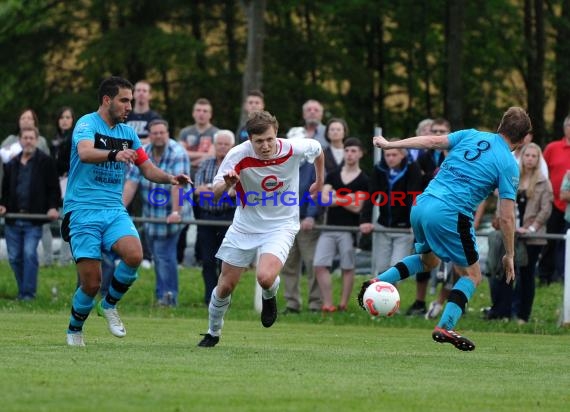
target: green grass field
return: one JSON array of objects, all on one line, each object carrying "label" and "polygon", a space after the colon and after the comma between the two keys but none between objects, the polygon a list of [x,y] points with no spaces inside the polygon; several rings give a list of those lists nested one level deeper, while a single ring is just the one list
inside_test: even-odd
[{"label": "green grass field", "polygon": [[[563,292],[560,284],[538,289],[533,320],[527,325],[481,320],[479,309],[489,303],[487,283],[480,286],[459,329],[477,343],[476,350],[467,354],[448,345],[435,344],[430,338],[434,322],[400,315],[390,319],[372,320],[352,302],[348,312],[328,315],[305,313],[280,317],[271,329],[263,329],[253,308],[254,277],[247,273],[235,292],[220,344],[212,349],[197,348],[196,344],[207,327],[207,310],[201,303],[203,288],[199,271],[182,270],[180,307],[175,309],[156,308],[152,304],[154,277],[152,271],[141,271],[139,280],[120,305],[120,311],[128,331],[127,337],[118,340],[109,334],[104,321],[93,313],[85,326],[86,348],[70,348],[65,345],[65,332],[75,277],[74,268],[41,268],[39,297],[33,302],[16,302],[14,280],[6,262],[0,262],[0,375],[1,411],[331,411],[419,411],[442,410],[486,411],[567,410],[570,399],[570,339],[568,330],[556,327]],[[401,286],[402,306],[407,307],[413,299],[414,283],[408,280]],[[55,287],[59,291],[55,297],[50,290]]]}]

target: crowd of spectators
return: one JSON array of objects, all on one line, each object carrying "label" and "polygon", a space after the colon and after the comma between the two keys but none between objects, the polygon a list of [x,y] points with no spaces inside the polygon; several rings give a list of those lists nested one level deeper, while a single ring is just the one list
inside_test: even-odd
[{"label": "crowd of spectators", "polygon": [[[307,201],[299,206],[300,228],[281,274],[286,304],[283,313],[293,315],[305,311],[329,313],[347,309],[354,280],[355,255],[362,236],[372,236],[372,260],[370,272],[375,275],[399,261],[412,250],[415,241],[410,229],[410,212],[414,199],[437,173],[446,156],[446,152],[398,149],[384,150],[367,174],[360,169],[360,158],[372,148],[370,136],[356,138],[349,133],[350,119],[332,117],[324,124],[324,108],[320,101],[309,99],[301,106],[302,124],[278,135],[291,139],[316,139],[324,149],[327,175],[322,204]],[[0,213],[45,213],[45,220],[6,219],[4,229],[9,261],[18,286],[18,300],[35,299],[40,266],[54,263],[52,231],[56,226],[65,193],[75,116],[72,107],[62,107],[55,115],[55,134],[49,139],[42,137],[37,114],[29,107],[20,112],[14,132],[2,141],[0,150],[3,166],[0,170],[1,192]],[[561,281],[564,275],[563,241],[542,239],[533,234],[564,233],[570,226],[570,120],[569,115],[564,122],[563,136],[542,148],[532,142],[532,134],[513,154],[520,164],[521,177],[517,199],[517,231],[524,255],[517,266],[517,279],[514,286],[503,285],[501,272],[490,261],[487,265],[493,305],[483,314],[486,319],[515,319],[521,324],[531,319],[535,285]],[[200,199],[212,189],[212,180],[225,156],[233,146],[247,141],[248,137],[242,124],[234,134],[221,118],[214,121],[214,105],[205,97],[197,99],[192,106],[192,122],[171,137],[168,122],[151,108],[152,88],[149,82],[142,80],[135,84],[133,109],[125,122],[136,131],[152,162],[173,174],[183,173],[191,175],[194,181],[194,199]],[[178,273],[187,252],[188,226],[180,222],[193,218],[216,221],[231,221],[236,206],[227,201],[223,206],[194,201],[191,207],[180,207],[177,189],[171,191],[169,207],[161,208],[149,204],[148,191],[159,188],[134,171],[126,176],[124,203],[132,215],[164,219],[164,223],[147,223],[139,225],[144,249],[144,268],[154,267],[156,278],[155,305],[176,306],[179,302]],[[418,276],[416,297],[404,314],[436,318],[444,303],[453,277],[453,267],[443,266]],[[220,270],[216,254],[227,227],[200,225],[197,230],[193,260],[201,268],[204,282],[204,304],[208,304]],[[423,119],[417,126],[417,135],[440,135],[452,132],[452,126],[446,119]],[[260,90],[248,92],[243,104],[246,114],[266,108],[265,97]],[[314,180],[314,168],[309,164],[300,164],[298,193],[300,199]],[[333,294],[330,278],[337,266],[342,276],[342,292]],[[58,264],[71,263],[72,253],[67,244],[60,242]],[[357,228],[351,232],[319,230],[315,227],[322,224]],[[442,288],[429,306],[426,301],[430,282],[432,295],[439,282]],[[351,201],[339,207],[338,189],[346,190]],[[105,256],[106,278],[114,270],[113,255]],[[300,284],[304,277],[307,282],[307,297],[302,296]],[[483,204],[472,223],[477,230]],[[496,247],[490,235],[489,248]],[[491,257],[497,255],[497,250],[490,250]]]}]

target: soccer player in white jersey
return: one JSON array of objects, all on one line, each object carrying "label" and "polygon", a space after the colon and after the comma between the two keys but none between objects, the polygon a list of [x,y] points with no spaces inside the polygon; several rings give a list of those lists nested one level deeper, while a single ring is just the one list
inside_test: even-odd
[{"label": "soccer player in white jersey", "polygon": [[264,327],[271,327],[277,318],[276,294],[279,286],[279,275],[299,228],[299,201],[309,201],[309,193],[298,197],[299,173],[299,164],[304,159],[315,163],[316,180],[310,187],[310,195],[314,196],[321,191],[324,183],[324,157],[320,143],[312,139],[290,140],[277,138],[278,123],[276,117],[265,111],[251,113],[245,127],[249,136],[249,140],[231,149],[223,161],[213,182],[214,197],[219,203],[228,198],[227,192],[235,186],[239,203],[232,224],[228,230],[216,257],[222,260],[222,267],[217,286],[212,293],[209,306],[209,329],[197,346],[212,347],[219,342],[224,316],[229,306],[232,293],[242,274],[259,251],[259,259],[256,269],[256,278],[262,289],[262,303],[261,322]]}]

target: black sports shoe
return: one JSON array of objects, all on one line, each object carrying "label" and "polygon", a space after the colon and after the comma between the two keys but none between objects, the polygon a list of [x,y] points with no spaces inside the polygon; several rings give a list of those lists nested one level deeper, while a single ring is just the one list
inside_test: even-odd
[{"label": "black sports shoe", "polygon": [[427,312],[426,306],[425,302],[420,301],[416,300],[408,309],[406,312],[407,317],[408,316],[424,316]]},{"label": "black sports shoe", "polygon": [[262,299],[262,303],[261,322],[264,327],[268,328],[272,326],[277,318],[277,309],[276,298],[275,296],[269,299]]},{"label": "black sports shoe", "polygon": [[457,349],[464,351],[473,351],[475,348],[475,344],[471,341],[452,330],[447,330],[439,327],[435,327],[432,336],[433,340],[440,343],[450,343],[454,345]]},{"label": "black sports shoe", "polygon": [[220,338],[217,336],[212,336],[211,334],[207,333],[206,334],[202,334],[200,335],[205,337],[199,342],[197,346],[200,347],[213,347],[219,342]]}]

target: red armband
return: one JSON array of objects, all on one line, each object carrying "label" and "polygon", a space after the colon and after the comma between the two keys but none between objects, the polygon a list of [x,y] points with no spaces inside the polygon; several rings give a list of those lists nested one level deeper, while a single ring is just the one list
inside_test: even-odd
[{"label": "red armband", "polygon": [[148,160],[148,156],[143,148],[144,147],[140,147],[136,150],[137,158],[135,162],[135,165],[139,166]]}]

